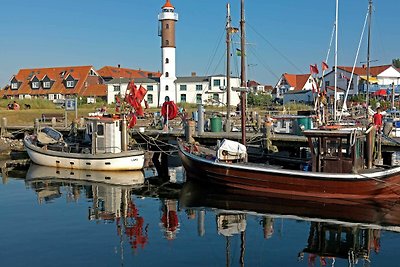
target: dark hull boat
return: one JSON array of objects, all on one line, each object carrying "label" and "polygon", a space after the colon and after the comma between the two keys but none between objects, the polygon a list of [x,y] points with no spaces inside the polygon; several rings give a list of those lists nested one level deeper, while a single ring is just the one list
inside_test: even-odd
[{"label": "dark hull boat", "polygon": [[[239,152],[235,159],[234,149],[219,148],[215,153],[198,146],[179,142],[179,154],[184,167],[191,178],[214,185],[225,187],[241,189],[261,194],[324,198],[335,199],[377,199],[400,198],[400,166],[366,166],[372,161],[371,156],[374,148],[368,145],[368,140],[373,140],[369,136],[354,130],[333,131],[319,130],[304,131],[308,138],[312,160],[308,171],[285,169],[280,166],[245,162],[241,161],[242,156]],[[366,156],[364,156],[364,143],[366,147]],[[374,134],[372,130],[369,134]],[[236,151],[242,149],[238,147]]]}]

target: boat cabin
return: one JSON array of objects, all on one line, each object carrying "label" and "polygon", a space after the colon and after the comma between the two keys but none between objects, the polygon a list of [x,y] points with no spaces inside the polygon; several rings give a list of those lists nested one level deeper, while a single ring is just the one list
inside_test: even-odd
[{"label": "boat cabin", "polygon": [[308,139],[309,146],[311,151],[312,165],[312,172],[337,173],[357,173],[364,168],[364,149],[365,135],[360,131],[354,128],[350,129],[328,130],[308,130],[304,131],[304,134]]},{"label": "boat cabin", "polygon": [[90,141],[91,145],[91,149],[93,154],[106,153],[119,153],[123,150],[121,126],[122,121],[118,118],[100,117],[90,117],[86,119],[86,139]]}]

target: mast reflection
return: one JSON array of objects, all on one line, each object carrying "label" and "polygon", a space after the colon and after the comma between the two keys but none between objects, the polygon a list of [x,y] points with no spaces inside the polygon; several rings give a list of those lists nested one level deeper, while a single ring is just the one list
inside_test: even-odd
[{"label": "mast reflection", "polygon": [[[347,202],[331,200],[313,200],[297,199],[295,195],[290,199],[271,196],[250,195],[241,190],[228,190],[220,191],[195,182],[190,182],[185,184],[181,192],[180,201],[181,206],[194,212],[201,210],[212,211],[216,212],[218,233],[223,233],[227,237],[240,233],[244,236],[245,230],[244,224],[239,222],[249,214],[262,218],[259,223],[264,239],[273,237],[276,218],[285,218],[308,222],[310,226],[306,247],[299,252],[297,256],[299,261],[304,261],[310,266],[334,266],[335,262],[339,258],[348,262],[348,266],[354,266],[360,262],[369,263],[371,259],[371,253],[380,253],[381,247],[381,231],[391,231],[400,232],[400,204],[395,201],[363,202]],[[229,240],[227,240],[227,266],[230,266],[229,248]],[[244,264],[244,254],[241,253],[241,263]],[[242,242],[243,251],[246,242]]]}]

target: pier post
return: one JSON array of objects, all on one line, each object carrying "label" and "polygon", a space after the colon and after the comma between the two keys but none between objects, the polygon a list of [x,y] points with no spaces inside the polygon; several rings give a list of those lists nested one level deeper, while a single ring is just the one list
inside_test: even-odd
[{"label": "pier post", "polygon": [[3,137],[7,132],[7,118],[3,117],[1,120],[1,127],[0,136]]},{"label": "pier post", "polygon": [[188,120],[186,125],[185,126],[185,132],[186,142],[193,143],[194,143],[195,140],[194,140],[193,136],[195,132],[196,122],[193,120]]},{"label": "pier post", "polygon": [[56,123],[57,121],[55,117],[52,117],[51,122],[51,126],[54,127],[56,126]]},{"label": "pier post", "polygon": [[39,119],[37,117],[34,121],[34,132],[36,135],[39,131],[40,127]]},{"label": "pier post", "polygon": [[128,135],[129,137],[127,130],[127,121],[125,115],[123,115],[123,117],[121,121],[121,150],[123,151],[127,151],[128,149]]},{"label": "pier post", "polygon": [[204,132],[204,109],[202,105],[198,105],[198,116],[197,129],[198,135],[202,135]]}]

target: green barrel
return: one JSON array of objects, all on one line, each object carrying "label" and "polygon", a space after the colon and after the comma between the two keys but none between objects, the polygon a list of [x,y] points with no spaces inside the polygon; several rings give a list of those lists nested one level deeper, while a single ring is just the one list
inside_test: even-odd
[{"label": "green barrel", "polygon": [[221,132],[222,130],[222,121],[221,117],[212,117],[210,120],[211,128],[211,132]]},{"label": "green barrel", "polygon": [[300,135],[302,134],[302,132],[301,128],[305,129],[303,130],[307,130],[311,129],[312,125],[311,117],[301,117],[297,119],[298,130],[297,134]]}]

